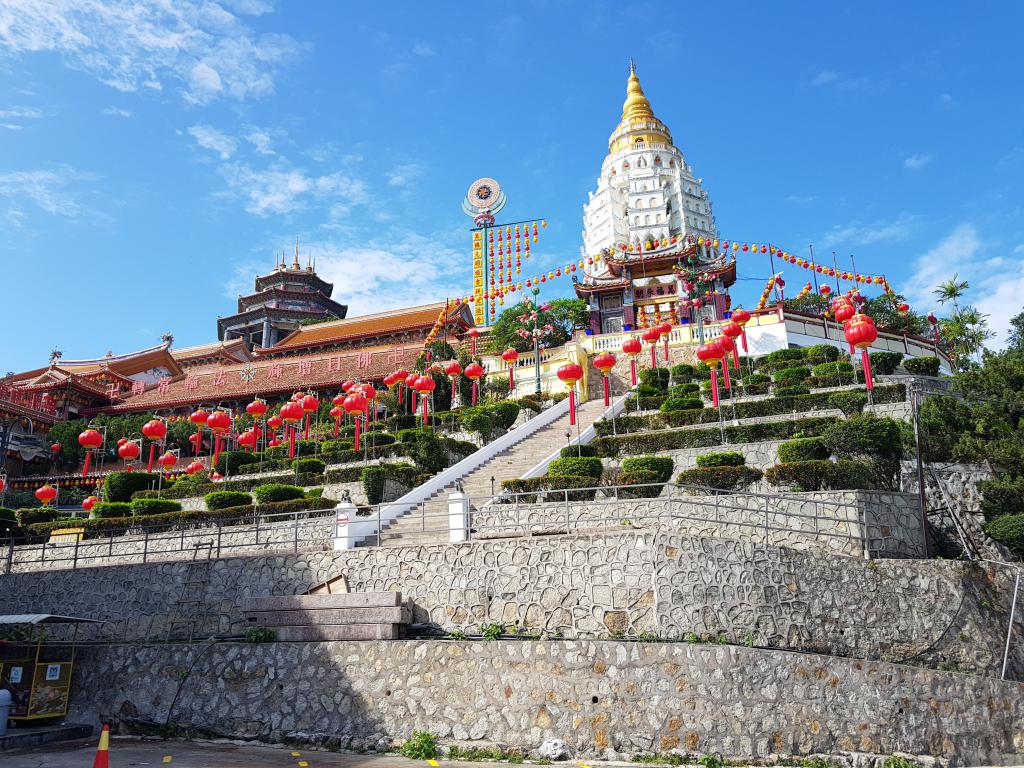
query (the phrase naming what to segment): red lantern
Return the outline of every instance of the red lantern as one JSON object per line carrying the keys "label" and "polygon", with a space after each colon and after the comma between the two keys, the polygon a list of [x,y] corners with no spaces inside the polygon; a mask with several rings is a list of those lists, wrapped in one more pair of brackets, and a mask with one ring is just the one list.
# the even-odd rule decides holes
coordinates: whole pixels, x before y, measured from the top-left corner
{"label": "red lantern", "polygon": [[902,303],[897,306],[897,310],[901,315],[905,316],[909,313],[910,309],[909,305],[905,303]]}
{"label": "red lantern", "polygon": [[565,363],[557,369],[556,374],[569,390],[569,404],[570,426],[575,425],[576,421],[575,406],[575,386],[577,382],[583,378],[584,372],[582,366],[574,363]]}
{"label": "red lantern", "polygon": [[514,374],[514,369],[519,357],[518,351],[513,348],[509,348],[502,353],[501,357],[509,365],[509,391],[511,392],[515,389]]}
{"label": "red lantern", "polygon": [[[728,362],[728,358],[731,353],[735,360],[737,353],[736,346],[732,339],[724,335],[718,337],[714,340],[723,353],[722,366],[724,385],[726,390],[731,390],[731,385]],[[738,360],[736,366],[738,370]]]}
{"label": "red lantern", "polygon": [[368,405],[366,397],[358,391],[354,391],[343,400],[343,407],[347,413],[354,416],[355,430],[354,448],[357,452],[360,447],[360,421],[359,416],[367,412]]}
{"label": "red lantern", "polygon": [[669,364],[668,338],[672,330],[672,326],[671,322],[665,322],[658,326],[657,326],[659,333],[663,341],[666,366]]}
{"label": "red lantern", "polygon": [[730,340],[733,363],[734,370],[739,370],[739,358],[737,349],[735,343],[736,338],[743,335],[743,329],[734,319],[722,325],[722,333]]}
{"label": "red lantern", "polygon": [[632,337],[623,342],[622,347],[622,352],[630,357],[631,386],[637,386],[636,365],[636,357],[642,352],[642,344],[639,339]]}
{"label": "red lantern", "polygon": [[851,346],[861,349],[862,364],[864,368],[865,384],[868,391],[873,390],[873,381],[871,373],[868,349],[877,339],[878,333],[872,319],[864,314],[855,314],[846,325],[844,331],[846,339]]}
{"label": "red lantern", "polygon": [[60,442],[56,442],[51,444],[50,449],[51,447],[51,452],[55,453],[55,454],[60,452],[62,448]]}
{"label": "red lantern", "polygon": [[281,427],[283,423],[283,419],[279,416],[275,415],[270,417],[266,420],[267,426],[273,430],[277,430]]}
{"label": "red lantern", "polygon": [[34,492],[35,497],[45,506],[47,506],[58,496],[58,491],[47,483]]}
{"label": "red lantern", "polygon": [[83,509],[88,512],[91,512],[95,504],[99,502],[99,498],[93,495],[90,495],[83,499],[81,505]]}
{"label": "red lantern", "polygon": [[432,377],[426,376],[419,376],[414,383],[414,388],[420,395],[423,405],[423,424],[429,424],[428,401],[430,393],[434,391],[436,384]]}
{"label": "red lantern", "polygon": [[0,493],[3,493],[6,488],[6,481],[4,476],[0,476]]}
{"label": "red lantern", "polygon": [[220,435],[225,433],[231,428],[231,417],[225,410],[217,410],[210,414],[207,421],[207,425],[215,435]]}
{"label": "red lantern", "polygon": [[465,367],[464,375],[472,381],[472,405],[476,405],[478,390],[478,380],[483,377],[485,372],[483,368],[480,364],[473,362]]}
{"label": "red lantern", "polygon": [[248,450],[255,450],[258,440],[257,433],[251,429],[245,431],[238,435],[237,442]]}
{"label": "red lantern", "polygon": [[355,386],[356,382],[352,380],[347,380],[342,383],[341,388],[346,394]]}
{"label": "red lantern", "polygon": [[652,368],[657,368],[657,350],[656,346],[661,334],[658,326],[655,326],[645,331],[641,337],[644,341],[651,345],[651,364]]}
{"label": "red lantern", "polygon": [[204,470],[205,468],[201,461],[196,460],[192,462],[186,466],[185,471],[188,475],[193,475]]}
{"label": "red lantern", "polygon": [[446,363],[444,367],[444,371],[451,379],[451,383],[452,391],[451,396],[452,406],[454,407],[456,396],[457,377],[462,371],[461,365],[456,361],[453,360]]}
{"label": "red lantern", "polygon": [[86,476],[89,470],[91,455],[90,451],[95,450],[101,447],[103,442],[103,437],[101,433],[94,429],[90,428],[79,434],[78,441],[83,448],[85,448],[86,453],[82,473],[82,477]]}
{"label": "red lantern", "polygon": [[139,443],[132,441],[128,441],[118,448],[118,456],[122,459],[127,462],[135,461],[141,454],[141,449]]}
{"label": "red lantern", "polygon": [[177,464],[177,458],[172,452],[166,452],[159,457],[158,462],[163,468],[165,472],[169,472]]}
{"label": "red lantern", "polygon": [[304,416],[303,408],[300,402],[293,400],[281,406],[280,414],[283,421],[286,426],[286,436],[289,446],[289,458],[294,458],[296,450],[296,425],[301,422]]}
{"label": "red lantern", "polygon": [[820,291],[821,295],[827,297],[831,292],[831,288],[828,284],[820,286]]}
{"label": "red lantern", "polygon": [[300,401],[305,417],[305,430],[304,439],[308,440],[311,418],[311,414],[317,411],[319,407],[319,400],[314,394],[306,394]]}
{"label": "red lantern", "polygon": [[605,352],[594,357],[592,361],[593,365],[602,373],[603,381],[603,387],[604,403],[607,408],[610,404],[610,392],[609,375],[616,363],[615,355]]}
{"label": "red lantern", "polygon": [[255,399],[246,406],[246,411],[256,420],[261,419],[268,410],[268,404],[264,401],[259,399]]}
{"label": "red lantern", "polygon": [[155,442],[162,440],[167,435],[167,427],[163,420],[154,418],[146,422],[141,429],[143,435],[148,439]]}
{"label": "red lantern", "polygon": [[717,368],[721,365],[723,357],[723,351],[716,342],[713,340],[698,347],[696,354],[697,358],[711,369],[712,375],[712,387],[713,403],[716,409],[719,405],[717,374]]}
{"label": "red lantern", "polygon": [[479,331],[475,328],[471,328],[468,333],[471,340],[471,355],[476,357],[477,339],[479,335]]}

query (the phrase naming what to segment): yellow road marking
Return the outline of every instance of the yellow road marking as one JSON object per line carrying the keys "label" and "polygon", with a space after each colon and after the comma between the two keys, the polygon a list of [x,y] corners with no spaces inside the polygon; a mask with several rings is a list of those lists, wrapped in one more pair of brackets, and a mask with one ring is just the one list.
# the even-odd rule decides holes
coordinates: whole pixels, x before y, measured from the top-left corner
{"label": "yellow road marking", "polygon": [[291,756],[295,757],[299,757],[301,753],[296,751],[292,751],[294,752],[291,752]]}
{"label": "yellow road marking", "polygon": [[172,762],[173,758],[171,755],[164,755],[162,759],[162,763],[168,764]]}
{"label": "yellow road marking", "polygon": [[307,761],[299,761],[298,764],[299,768],[308,768],[309,764]]}
{"label": "yellow road marking", "polygon": [[428,765],[436,767],[437,766],[439,766],[439,762],[437,760],[433,759],[428,759],[430,760],[427,760]]}
{"label": "yellow road marking", "polygon": [[580,768],[591,768],[591,766],[585,763],[581,762],[579,764]]}

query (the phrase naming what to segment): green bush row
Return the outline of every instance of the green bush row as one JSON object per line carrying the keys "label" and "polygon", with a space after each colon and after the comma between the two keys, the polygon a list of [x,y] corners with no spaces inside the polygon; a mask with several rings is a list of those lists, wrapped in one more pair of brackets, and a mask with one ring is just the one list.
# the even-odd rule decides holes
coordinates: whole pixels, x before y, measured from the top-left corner
{"label": "green bush row", "polygon": [[768,468],[763,475],[770,485],[792,491],[842,490],[855,489],[868,489],[873,487],[873,467],[869,461],[843,459],[835,462],[824,460],[812,460],[778,464]]}
{"label": "green bush row", "polygon": [[[594,487],[598,484],[592,476],[546,476],[537,478],[525,478],[502,481],[501,488],[518,495],[508,502],[527,503],[561,501],[565,499],[575,501],[592,500],[596,494]],[[574,490],[572,489],[590,489],[588,490]]]}
{"label": "green bush row", "polygon": [[713,491],[734,492],[741,491],[762,478],[762,472],[757,469],[745,466],[706,466],[685,470],[678,475],[676,480],[678,484],[702,491]]}

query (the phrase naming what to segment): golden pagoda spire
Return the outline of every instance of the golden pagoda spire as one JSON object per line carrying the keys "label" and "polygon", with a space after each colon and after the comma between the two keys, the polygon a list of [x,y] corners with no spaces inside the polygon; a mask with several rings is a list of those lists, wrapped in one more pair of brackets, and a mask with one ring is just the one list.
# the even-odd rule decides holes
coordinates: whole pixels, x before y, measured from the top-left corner
{"label": "golden pagoda spire", "polygon": [[295,239],[294,253],[294,257],[293,261],[292,268],[297,271],[301,269],[299,261],[299,257],[298,238]]}
{"label": "golden pagoda spire", "polygon": [[650,103],[644,93],[637,75],[634,62],[630,58],[629,69],[629,76],[627,82],[627,96],[623,105],[622,120],[639,117],[654,117]]}

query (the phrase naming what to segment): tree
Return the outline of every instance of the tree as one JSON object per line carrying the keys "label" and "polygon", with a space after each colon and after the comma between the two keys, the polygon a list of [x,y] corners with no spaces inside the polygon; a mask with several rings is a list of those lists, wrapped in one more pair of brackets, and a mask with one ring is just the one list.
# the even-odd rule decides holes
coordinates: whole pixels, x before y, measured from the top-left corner
{"label": "tree", "polygon": [[962,310],[958,309],[948,318],[940,321],[940,333],[958,369],[964,371],[977,364],[974,358],[981,352],[986,341],[995,335],[988,325],[988,316],[968,304]]}
{"label": "tree", "polygon": [[951,279],[939,284],[933,292],[940,303],[944,304],[948,301],[952,301],[955,312],[960,312],[957,300],[962,297],[969,288],[969,282],[965,280],[959,280],[957,272]]}
{"label": "tree", "polygon": [[[544,328],[551,327],[541,338],[541,343],[548,348],[562,345],[571,338],[574,331],[587,323],[587,303],[580,299],[558,299],[541,305],[537,320],[538,327]],[[510,347],[522,352],[532,350],[533,344],[532,337],[524,338],[519,331],[532,331],[534,326],[531,314],[533,310],[532,302],[528,299],[503,311],[492,328],[489,339],[488,352],[499,353]]]}
{"label": "tree", "polygon": [[1009,320],[1011,329],[1008,339],[1008,349],[1015,350],[1024,350],[1024,312],[1021,312]]}

